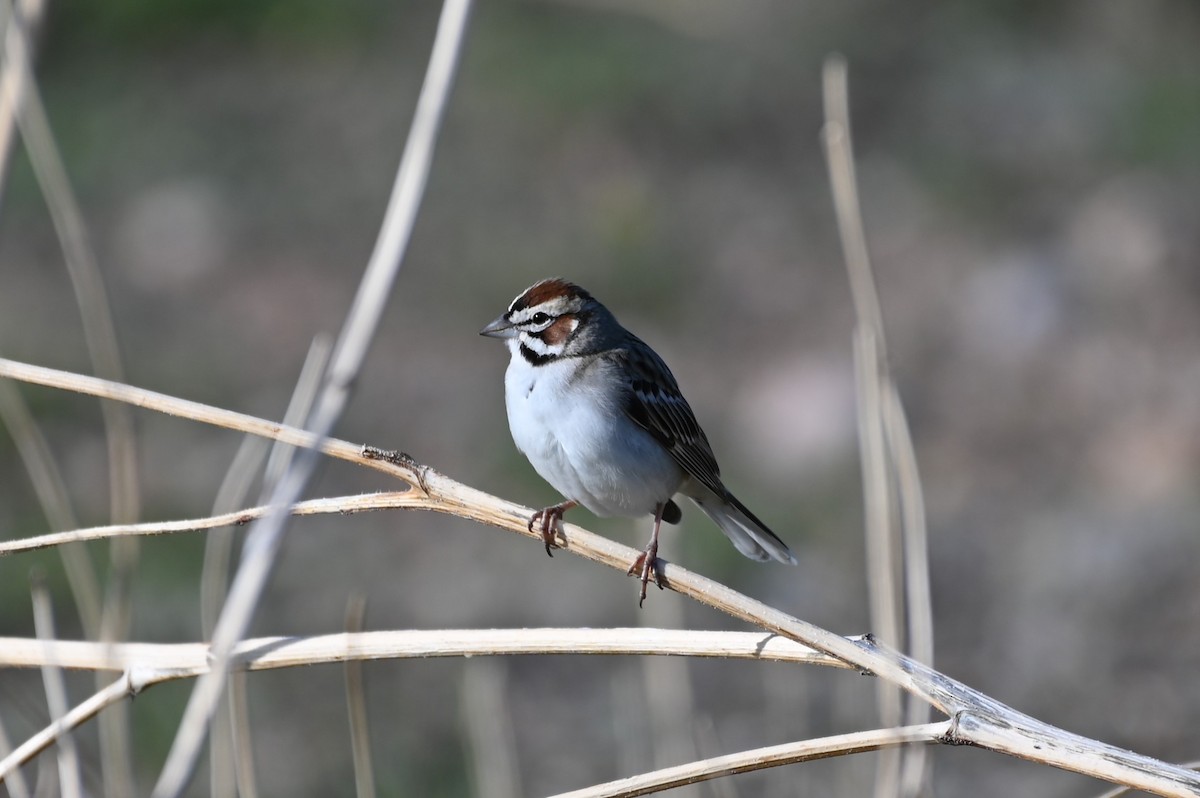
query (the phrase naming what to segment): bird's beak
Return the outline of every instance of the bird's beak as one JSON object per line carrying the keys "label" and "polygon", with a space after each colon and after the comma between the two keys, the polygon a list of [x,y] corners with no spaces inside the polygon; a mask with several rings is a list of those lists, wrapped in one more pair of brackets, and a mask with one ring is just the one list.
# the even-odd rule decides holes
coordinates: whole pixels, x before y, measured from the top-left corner
{"label": "bird's beak", "polygon": [[518,333],[513,324],[503,315],[502,315],[487,325],[480,331],[480,335],[484,336],[504,339],[515,337]]}

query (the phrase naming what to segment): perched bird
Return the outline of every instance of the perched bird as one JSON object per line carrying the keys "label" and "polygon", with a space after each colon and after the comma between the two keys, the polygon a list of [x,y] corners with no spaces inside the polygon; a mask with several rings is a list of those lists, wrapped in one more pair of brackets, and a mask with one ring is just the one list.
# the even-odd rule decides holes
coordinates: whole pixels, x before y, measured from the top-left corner
{"label": "perched bird", "polygon": [[724,486],[712,448],[666,364],[647,344],[620,325],[612,313],[583,288],[556,277],[534,284],[514,299],[505,313],[483,328],[481,335],[504,339],[512,355],[505,377],[505,397],[510,430],[515,443],[541,476],[566,498],[564,502],[537,511],[528,522],[531,533],[538,527],[550,555],[564,511],[581,504],[599,517],[654,515],[654,526],[648,545],[628,571],[641,580],[639,607],[645,598],[651,573],[661,590],[663,584],[657,558],[660,523],[678,524],[682,512],[672,497],[678,493],[690,499],[714,521],[742,554],[754,560],[798,563],[791,550]]}

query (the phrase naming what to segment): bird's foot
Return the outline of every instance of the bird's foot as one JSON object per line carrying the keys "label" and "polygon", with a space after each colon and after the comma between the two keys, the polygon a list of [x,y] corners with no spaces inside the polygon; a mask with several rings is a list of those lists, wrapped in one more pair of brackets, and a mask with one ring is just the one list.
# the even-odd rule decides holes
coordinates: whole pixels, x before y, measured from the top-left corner
{"label": "bird's foot", "polygon": [[662,567],[662,563],[657,556],[657,543],[653,543],[642,552],[627,571],[627,575],[635,576],[640,579],[639,609],[642,607],[647,595],[648,584],[652,574],[656,585],[660,590],[664,589],[666,582]]}
{"label": "bird's foot", "polygon": [[540,532],[547,555],[553,557],[551,548],[560,548],[557,538],[562,536],[561,525],[563,516],[566,511],[576,506],[576,501],[566,501],[559,504],[539,510],[532,515],[527,526],[528,530],[532,533]]}

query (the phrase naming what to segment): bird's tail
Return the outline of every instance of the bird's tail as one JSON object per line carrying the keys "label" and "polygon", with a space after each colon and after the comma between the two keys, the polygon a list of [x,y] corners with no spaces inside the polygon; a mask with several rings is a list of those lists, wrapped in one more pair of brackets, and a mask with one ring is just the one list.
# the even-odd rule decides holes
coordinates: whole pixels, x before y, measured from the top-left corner
{"label": "bird's tail", "polygon": [[724,533],[744,556],[759,561],[775,560],[795,566],[799,562],[786,544],[772,532],[746,507],[730,493],[723,498],[706,490],[702,496],[688,496]]}

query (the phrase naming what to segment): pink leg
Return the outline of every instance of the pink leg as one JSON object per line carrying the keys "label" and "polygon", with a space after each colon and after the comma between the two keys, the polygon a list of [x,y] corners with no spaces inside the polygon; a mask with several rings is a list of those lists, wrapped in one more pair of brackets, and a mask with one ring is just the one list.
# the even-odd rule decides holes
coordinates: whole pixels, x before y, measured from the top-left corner
{"label": "pink leg", "polygon": [[639,602],[641,608],[647,595],[647,588],[651,573],[653,573],[655,582],[660,590],[664,588],[665,582],[657,556],[659,535],[665,503],[657,505],[655,512],[655,522],[650,540],[646,548],[639,556],[627,572],[630,575],[638,576],[641,582]]}
{"label": "pink leg", "polygon": [[[568,500],[559,504],[539,510],[531,516],[527,526],[530,532],[540,531],[541,536],[545,545],[546,553],[552,557],[551,548],[559,548],[556,538],[564,513],[578,505],[575,501]],[[540,529],[535,531],[535,525]]]}

